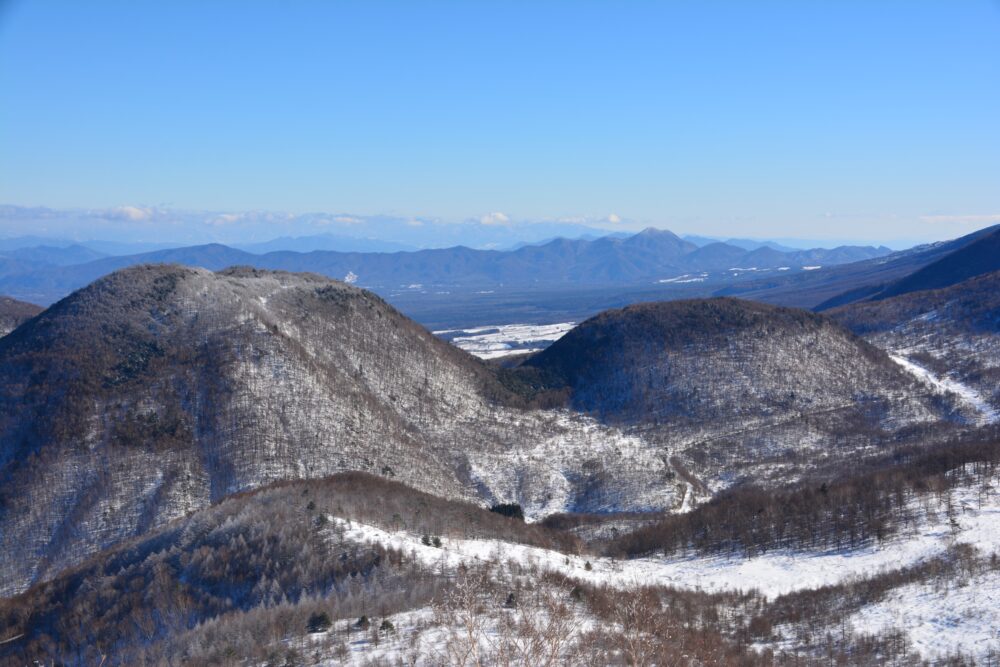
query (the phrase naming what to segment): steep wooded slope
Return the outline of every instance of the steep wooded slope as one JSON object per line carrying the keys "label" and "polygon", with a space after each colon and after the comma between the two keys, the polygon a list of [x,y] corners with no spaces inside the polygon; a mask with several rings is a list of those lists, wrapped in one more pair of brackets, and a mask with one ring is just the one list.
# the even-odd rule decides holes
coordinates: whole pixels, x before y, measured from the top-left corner
{"label": "steep wooded slope", "polygon": [[[432,336],[369,292],[313,275],[238,269],[220,272],[161,265],[130,268],[97,281],[0,340],[0,551],[0,592],[10,593],[49,576],[96,551],[232,494],[280,480],[317,477],[351,469],[384,475],[449,498],[521,503],[531,517],[560,512],[645,511],[676,508],[746,478],[764,484],[783,483],[809,469],[894,445],[901,428],[965,419],[962,406],[916,382],[880,352],[825,318],[798,311],[727,300],[650,304],[607,313],[585,323],[532,362],[532,371],[496,372]],[[514,408],[539,387],[557,396],[571,388],[573,410]]]}
{"label": "steep wooded slope", "polygon": [[347,468],[410,474],[410,480],[436,484],[445,494],[462,492],[451,462],[413,440],[414,429],[420,422],[452,420],[455,409],[477,391],[475,368],[370,294],[316,277],[234,271],[222,274],[170,266],[139,267],[111,275],[63,301],[0,343],[0,545],[6,555],[0,573],[5,590],[25,584],[24,574],[55,570],[94,549],[240,490],[287,477],[320,475]]}

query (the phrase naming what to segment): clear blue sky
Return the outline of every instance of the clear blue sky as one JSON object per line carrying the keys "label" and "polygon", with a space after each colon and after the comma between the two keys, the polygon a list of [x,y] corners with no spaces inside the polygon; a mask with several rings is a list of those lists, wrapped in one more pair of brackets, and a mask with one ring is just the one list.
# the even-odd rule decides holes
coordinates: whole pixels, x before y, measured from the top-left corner
{"label": "clear blue sky", "polygon": [[0,203],[65,207],[155,205],[218,210],[330,211],[434,216],[457,220],[499,211],[513,219],[600,218],[615,213],[633,226],[652,224],[690,233],[858,238],[948,237],[1000,220],[1000,4],[992,0],[719,2],[218,2],[0,1]]}

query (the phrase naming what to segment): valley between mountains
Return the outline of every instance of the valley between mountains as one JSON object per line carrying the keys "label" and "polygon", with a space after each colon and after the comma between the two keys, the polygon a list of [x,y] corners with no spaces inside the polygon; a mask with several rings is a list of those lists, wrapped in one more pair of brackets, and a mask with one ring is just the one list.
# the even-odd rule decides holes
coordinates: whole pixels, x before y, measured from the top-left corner
{"label": "valley between mountains", "polygon": [[[42,311],[8,299],[10,330],[0,341],[0,664],[582,664],[987,663],[998,655],[999,592],[1000,354],[997,273],[976,244],[994,242],[989,234],[924,257],[911,276],[859,290],[855,281],[872,274],[848,263],[849,289],[822,313],[726,296],[640,303],[608,310],[551,333],[544,349],[485,361],[432,334],[372,292],[321,275],[245,267],[212,270],[175,264],[140,264],[107,274]],[[965,254],[979,259],[977,271],[956,270]],[[936,605],[952,616],[936,627]]]}

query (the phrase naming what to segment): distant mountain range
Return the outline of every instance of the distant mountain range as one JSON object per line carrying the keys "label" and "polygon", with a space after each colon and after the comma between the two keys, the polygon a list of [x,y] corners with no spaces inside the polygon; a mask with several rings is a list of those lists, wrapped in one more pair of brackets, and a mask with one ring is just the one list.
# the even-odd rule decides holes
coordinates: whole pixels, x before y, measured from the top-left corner
{"label": "distant mountain range", "polygon": [[761,240],[730,238],[724,239],[694,235],[682,235],[683,239],[699,246],[704,246],[716,243],[722,242],[728,245],[739,247],[748,250],[754,250],[764,247],[768,247],[783,252],[792,252],[803,249],[803,247],[795,247],[768,240]]}
{"label": "distant mountain range", "polygon": [[[556,286],[615,286],[645,284],[727,283],[748,275],[794,273],[889,255],[886,247],[844,246],[839,248],[783,251],[765,245],[751,250],[719,241],[700,247],[669,232],[651,228],[624,238],[614,235],[588,240],[558,238],[540,245],[529,245],[506,251],[471,249],[463,246],[406,252],[272,251],[259,254],[219,244],[167,249],[124,256],[91,257],[84,248],[22,248],[0,253],[0,293],[41,304],[50,303],[112,271],[134,265],[152,263],[174,263],[216,270],[235,265],[318,273],[384,291],[413,286],[444,288],[450,290],[480,290],[500,287],[549,288]],[[269,244],[249,248],[266,251]],[[74,255],[83,261],[68,261]]]}

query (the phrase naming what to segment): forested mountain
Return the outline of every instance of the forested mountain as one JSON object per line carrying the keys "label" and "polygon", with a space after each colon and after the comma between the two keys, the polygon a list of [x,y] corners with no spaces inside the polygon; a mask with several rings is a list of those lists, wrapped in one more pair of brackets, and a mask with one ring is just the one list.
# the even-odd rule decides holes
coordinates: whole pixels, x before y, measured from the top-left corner
{"label": "forested mountain", "polygon": [[861,335],[886,332],[912,325],[917,320],[927,323],[925,333],[929,333],[932,328],[955,333],[997,333],[1000,327],[1000,271],[995,271],[974,277],[944,288],[915,291],[882,299],[856,303],[830,310],[827,314]]}
{"label": "forested mountain", "polygon": [[[319,477],[347,469],[395,477],[445,497],[520,503],[534,516],[566,511],[629,511],[676,507],[692,484],[704,495],[742,478],[770,484],[816,467],[805,454],[823,450],[825,462],[840,460],[911,425],[961,418],[961,407],[928,391],[874,349],[823,318],[811,314],[723,300],[644,306],[608,314],[582,325],[524,369],[495,370],[432,336],[370,292],[313,275],[238,269],[216,272],[157,264],[113,273],[65,299],[0,341],[0,546],[9,556],[0,569],[4,591],[18,591],[99,549],[238,492],[283,479]],[[576,410],[538,409],[567,401]]]}
{"label": "forested mountain", "polygon": [[676,487],[659,484],[669,467],[651,445],[565,411],[523,410],[527,399],[513,392],[476,359],[429,334],[372,293],[317,276],[234,268],[217,274],[204,270],[162,265],[134,267],[108,276],[62,301],[0,341],[0,549],[7,555],[0,564],[0,591],[19,590],[99,549],[234,493],[282,479],[324,476],[342,470],[360,470],[397,478],[445,497],[481,498],[484,502],[517,501],[533,512],[664,507],[674,502]]}
{"label": "forested mountain", "polygon": [[59,303],[0,343],[0,512],[3,590],[23,587],[26,578],[63,567],[95,547],[108,544],[240,490],[289,477],[318,476],[346,468],[393,474],[452,496],[467,494],[457,461],[431,433],[440,428],[453,432],[464,416],[474,412],[486,375],[473,359],[435,339],[372,294],[314,276],[234,270],[220,274],[174,266],[136,267],[103,279]]}
{"label": "forested mountain", "polygon": [[749,419],[787,411],[823,410],[865,400],[857,394],[866,382],[871,396],[905,393],[912,380],[882,352],[854,336],[828,318],[805,311],[725,298],[640,304],[606,312],[584,322],[526,363],[564,380],[573,388],[572,403],[579,409],[625,420],[659,422]]}

